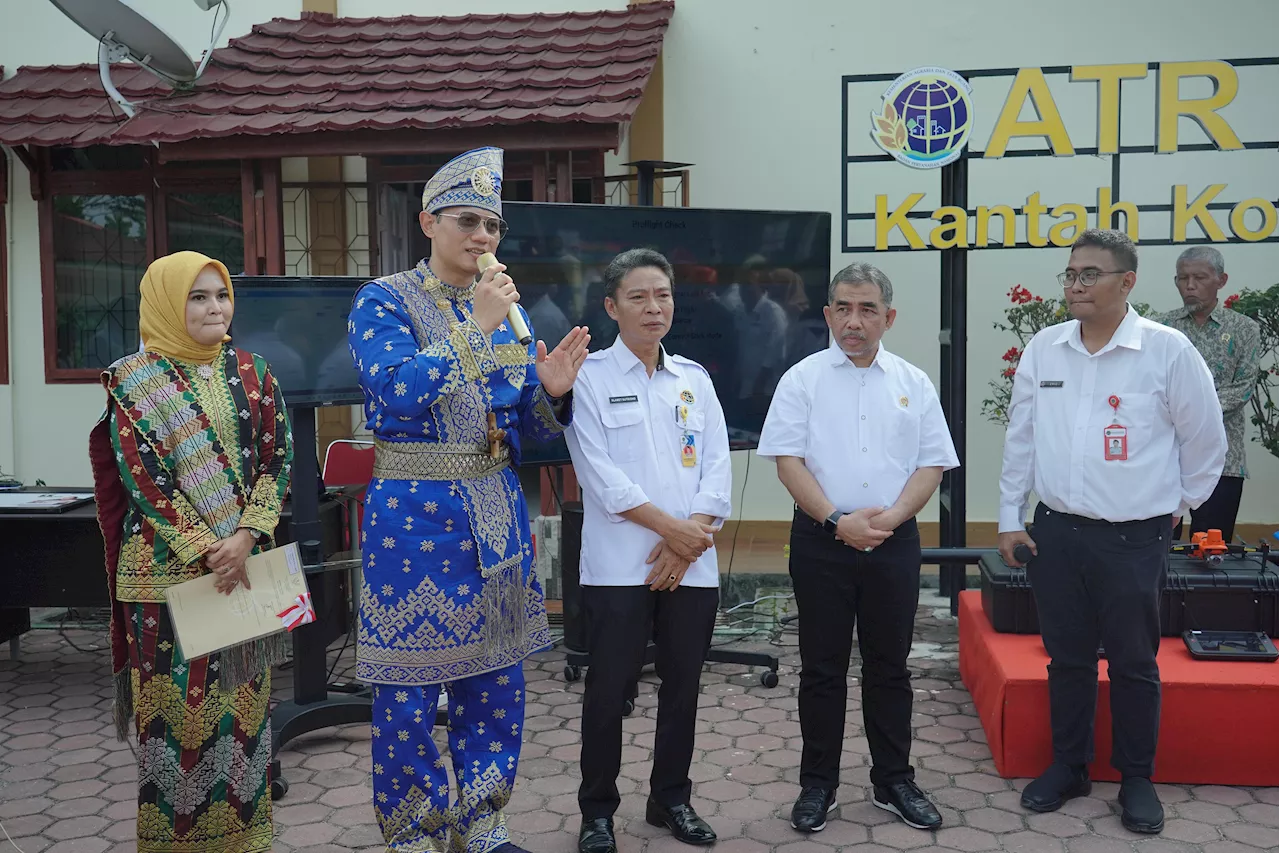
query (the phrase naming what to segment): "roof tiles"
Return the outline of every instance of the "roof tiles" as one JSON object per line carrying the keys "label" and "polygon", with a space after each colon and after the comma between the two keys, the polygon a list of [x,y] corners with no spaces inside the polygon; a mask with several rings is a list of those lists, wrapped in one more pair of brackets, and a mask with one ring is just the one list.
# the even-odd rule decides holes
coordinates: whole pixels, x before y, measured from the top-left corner
{"label": "roof tiles", "polygon": [[458,17],[340,18],[308,12],[298,19],[275,18],[215,51],[201,79],[188,91],[177,90],[132,63],[113,66],[114,85],[137,107],[137,115],[128,121],[104,94],[96,65],[25,67],[0,85],[0,141],[12,145],[68,145],[165,143],[243,135],[283,135],[325,131],[462,128],[521,123],[622,123],[631,119],[639,105],[674,10],[674,0],[662,0],[617,11],[519,15],[473,15]]}

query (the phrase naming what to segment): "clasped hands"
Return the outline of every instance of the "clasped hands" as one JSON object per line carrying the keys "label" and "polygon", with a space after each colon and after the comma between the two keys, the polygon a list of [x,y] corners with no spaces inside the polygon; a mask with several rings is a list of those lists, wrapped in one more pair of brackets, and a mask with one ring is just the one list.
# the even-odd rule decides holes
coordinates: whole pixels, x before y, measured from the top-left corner
{"label": "clasped hands", "polygon": [[676,590],[692,563],[714,544],[712,537],[714,527],[694,519],[672,520],[661,533],[663,538],[652,549],[646,561],[652,568],[645,582],[653,591]]}
{"label": "clasped hands", "polygon": [[904,519],[899,518],[891,508],[863,508],[842,516],[837,524],[835,537],[848,546],[861,551],[871,551],[889,538]]}
{"label": "clasped hands", "polygon": [[204,556],[205,564],[215,576],[215,589],[222,594],[230,595],[238,584],[243,583],[246,589],[251,589],[246,570],[246,561],[253,549],[256,542],[256,535],[248,528],[241,528],[229,537],[221,539],[208,549]]}

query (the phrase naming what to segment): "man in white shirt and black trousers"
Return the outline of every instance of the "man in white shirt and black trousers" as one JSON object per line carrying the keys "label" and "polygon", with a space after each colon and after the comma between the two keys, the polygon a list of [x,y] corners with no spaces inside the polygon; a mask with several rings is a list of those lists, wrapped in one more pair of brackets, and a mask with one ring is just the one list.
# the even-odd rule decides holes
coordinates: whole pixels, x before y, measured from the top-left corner
{"label": "man in white shirt and black trousers", "polygon": [[677,840],[694,845],[712,844],[717,834],[690,807],[692,758],[701,669],[712,637],[719,597],[719,571],[712,536],[731,512],[732,477],[726,423],[709,374],[696,362],[665,351],[661,344],[673,320],[672,266],[659,252],[634,248],[615,257],[605,271],[605,308],[620,330],[613,346],[587,355],[575,386],[575,417],[566,439],[584,500],[580,579],[590,661],[583,700],[580,853],[617,853],[612,817],[621,802],[616,784],[621,762],[623,708],[643,663],[648,640],[656,640],[656,668],[661,681],[646,821],[670,829]]}
{"label": "man in white shirt and black trousers", "polygon": [[[1201,355],[1181,332],[1140,317],[1126,301],[1137,279],[1137,248],[1123,231],[1087,230],[1075,240],[1066,270],[1059,276],[1073,320],[1039,331],[1026,346],[1014,378],[1004,450],[999,525],[999,549],[1007,564],[1022,565],[1020,544],[1031,551],[1026,570],[1035,598],[1044,647],[1049,655],[1048,676],[1054,759],[1047,771],[1023,790],[1021,805],[1038,813],[1056,810],[1067,800],[1091,792],[1087,765],[1093,760],[1098,648],[1102,648],[1108,663],[1113,739],[1111,763],[1123,776],[1119,794],[1123,826],[1138,833],[1159,833],[1165,816],[1152,782],[1160,712],[1160,678],[1156,658],[1160,640],[1159,608],[1173,526],[1212,494],[1224,465],[1227,443],[1213,378]],[[1029,492],[1033,487],[1039,499],[1030,536],[1024,526]]]}
{"label": "man in white shirt and black trousers", "polygon": [[798,505],[791,529],[790,571],[799,615],[800,684],[799,709],[803,741],[800,776],[801,792],[791,812],[792,827],[809,833],[822,830],[836,800],[845,725],[847,682],[853,633],[857,630],[861,655],[863,720],[872,758],[873,803],[916,828],[933,829],[942,823],[938,811],[916,785],[910,760],[912,691],[907,665],[919,595],[921,546],[915,516],[938,487],[943,472],[960,464],[934,387],[924,372],[884,349],[879,340],[896,318],[891,281],[875,266],[858,263],[839,271],[831,282],[824,314],[834,340],[828,349],[809,356],[788,370],[777,386],[760,439],[758,455],[776,459],[779,477]]}

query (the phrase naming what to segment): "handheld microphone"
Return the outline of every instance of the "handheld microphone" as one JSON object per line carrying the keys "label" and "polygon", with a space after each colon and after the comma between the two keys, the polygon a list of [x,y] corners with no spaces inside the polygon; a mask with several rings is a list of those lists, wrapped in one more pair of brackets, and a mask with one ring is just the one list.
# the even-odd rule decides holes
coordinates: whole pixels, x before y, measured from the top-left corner
{"label": "handheld microphone", "polygon": [[[527,346],[532,340],[532,335],[527,327],[516,303],[512,303],[508,310],[507,320],[520,344]],[[493,253],[484,253],[477,258],[477,265],[481,275],[487,269],[498,262]]]}

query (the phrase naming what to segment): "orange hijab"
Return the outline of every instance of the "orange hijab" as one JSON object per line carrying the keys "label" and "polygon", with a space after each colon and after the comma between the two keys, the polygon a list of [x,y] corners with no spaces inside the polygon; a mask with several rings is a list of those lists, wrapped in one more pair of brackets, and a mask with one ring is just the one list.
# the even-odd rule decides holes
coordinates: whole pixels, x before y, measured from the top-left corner
{"label": "orange hijab", "polygon": [[[187,331],[186,306],[190,290],[204,267],[213,266],[221,275],[234,307],[234,294],[228,270],[222,263],[197,252],[182,251],[156,259],[151,263],[141,282],[140,329],[144,350],[191,363],[209,364],[221,353],[222,344],[203,345],[196,342]],[[224,336],[223,343],[230,341],[230,336]]]}

